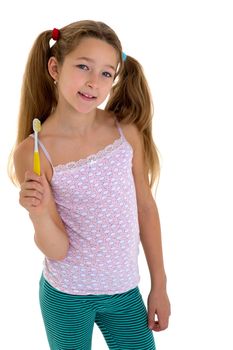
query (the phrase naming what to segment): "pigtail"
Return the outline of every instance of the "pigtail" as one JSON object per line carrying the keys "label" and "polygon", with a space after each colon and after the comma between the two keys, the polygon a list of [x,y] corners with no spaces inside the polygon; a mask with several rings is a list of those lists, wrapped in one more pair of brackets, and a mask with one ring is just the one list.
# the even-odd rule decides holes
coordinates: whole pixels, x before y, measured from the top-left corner
{"label": "pigtail", "polygon": [[51,56],[49,43],[52,31],[50,30],[44,32],[39,35],[30,51],[24,74],[21,91],[20,108],[19,112],[17,136],[15,144],[9,156],[8,165],[8,172],[9,176],[14,183],[16,183],[13,162],[13,155],[15,150],[20,143],[29,136],[29,134],[33,132],[32,125],[33,118],[41,119],[41,124],[50,114],[53,108],[57,104],[57,100],[53,80],[48,72],[47,66],[49,57]]}
{"label": "pigtail", "polygon": [[18,144],[26,138],[32,131],[32,120],[36,118],[40,119],[42,123],[49,115],[53,107],[56,103],[56,98],[53,80],[48,72],[47,66],[50,55],[50,50],[49,41],[51,37],[51,31],[45,31],[38,36],[30,52],[25,70],[21,92],[21,96],[19,116],[18,127],[18,135],[16,143]]}
{"label": "pigtail", "polygon": [[113,87],[109,100],[105,109],[114,112],[117,116],[119,121],[122,121],[127,124],[133,123],[136,125],[142,136],[144,149],[145,159],[150,187],[152,188],[155,181],[159,176],[159,167],[160,169],[158,151],[153,140],[152,133],[152,125],[153,107],[152,100],[149,88],[141,66],[134,58],[127,56],[127,58],[124,62],[116,83]]}

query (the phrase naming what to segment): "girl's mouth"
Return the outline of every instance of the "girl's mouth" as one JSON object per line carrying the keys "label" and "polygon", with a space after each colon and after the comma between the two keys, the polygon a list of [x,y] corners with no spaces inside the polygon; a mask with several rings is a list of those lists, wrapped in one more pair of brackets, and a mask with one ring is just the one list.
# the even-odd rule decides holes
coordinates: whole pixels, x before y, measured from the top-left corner
{"label": "girl's mouth", "polygon": [[87,101],[90,101],[96,99],[96,97],[88,94],[86,93],[78,92],[79,96],[83,99]]}

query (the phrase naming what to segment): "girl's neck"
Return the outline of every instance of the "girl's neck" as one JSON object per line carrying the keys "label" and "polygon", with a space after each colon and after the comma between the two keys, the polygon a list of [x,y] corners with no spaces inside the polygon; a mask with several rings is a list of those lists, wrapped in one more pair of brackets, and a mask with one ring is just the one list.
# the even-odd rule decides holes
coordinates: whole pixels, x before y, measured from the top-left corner
{"label": "girl's neck", "polygon": [[65,113],[57,108],[50,118],[50,121],[53,122],[53,127],[60,133],[72,136],[77,135],[81,137],[85,137],[94,131],[98,124],[99,114],[100,114],[98,109],[96,109],[91,112],[86,114],[76,113]]}

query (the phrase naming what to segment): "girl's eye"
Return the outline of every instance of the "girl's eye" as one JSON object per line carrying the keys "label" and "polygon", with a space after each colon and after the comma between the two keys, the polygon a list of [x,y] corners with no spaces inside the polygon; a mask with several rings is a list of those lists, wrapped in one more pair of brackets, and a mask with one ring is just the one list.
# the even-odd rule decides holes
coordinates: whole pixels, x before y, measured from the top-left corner
{"label": "girl's eye", "polygon": [[77,67],[83,70],[88,70],[88,67],[87,66],[83,64],[79,64],[78,66],[77,64]]}
{"label": "girl's eye", "polygon": [[103,72],[103,75],[106,77],[111,78],[112,76],[113,75],[108,72]]}

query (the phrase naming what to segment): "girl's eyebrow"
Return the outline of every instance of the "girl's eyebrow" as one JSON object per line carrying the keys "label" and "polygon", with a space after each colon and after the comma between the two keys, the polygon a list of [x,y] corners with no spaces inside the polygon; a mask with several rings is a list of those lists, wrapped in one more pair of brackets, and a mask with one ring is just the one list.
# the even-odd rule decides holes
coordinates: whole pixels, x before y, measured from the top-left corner
{"label": "girl's eyebrow", "polygon": [[[93,59],[83,56],[81,57],[77,57],[76,60],[85,60],[92,63],[96,63],[95,62]],[[116,71],[115,67],[111,65],[107,64],[106,63],[105,67],[108,67],[114,70],[115,71]]]}

